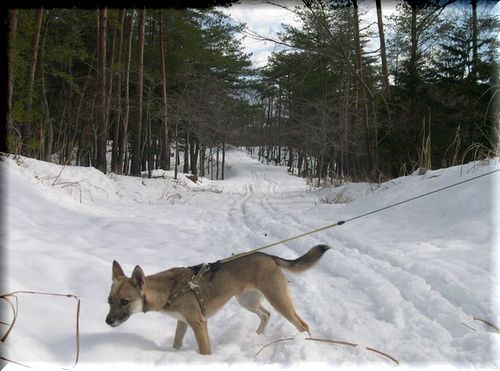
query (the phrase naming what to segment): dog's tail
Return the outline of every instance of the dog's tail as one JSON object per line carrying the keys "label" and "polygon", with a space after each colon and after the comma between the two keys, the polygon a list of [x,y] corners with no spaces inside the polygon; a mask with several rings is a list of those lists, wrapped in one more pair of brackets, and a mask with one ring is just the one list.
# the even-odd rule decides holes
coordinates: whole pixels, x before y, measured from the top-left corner
{"label": "dog's tail", "polygon": [[330,247],[326,245],[316,245],[309,250],[306,254],[294,260],[289,260],[281,258],[276,256],[272,256],[276,264],[280,267],[288,270],[295,273],[299,273],[312,267],[322,256]]}

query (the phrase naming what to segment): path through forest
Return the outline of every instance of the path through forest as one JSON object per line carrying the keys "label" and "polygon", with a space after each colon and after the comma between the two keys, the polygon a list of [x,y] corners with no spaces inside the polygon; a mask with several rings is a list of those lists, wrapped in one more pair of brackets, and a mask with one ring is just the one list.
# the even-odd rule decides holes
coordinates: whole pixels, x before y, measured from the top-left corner
{"label": "path through forest", "polygon": [[[376,186],[365,183],[318,189],[308,186],[305,180],[288,174],[286,168],[262,164],[243,150],[231,149],[227,155],[226,181],[201,180],[197,185],[183,177],[174,182],[171,172],[156,172],[165,178],[145,179],[103,174],[91,168],[61,166],[29,159],[8,159],[0,165],[7,172],[8,196],[4,199],[8,234],[6,250],[8,269],[4,291],[27,290],[73,293],[82,299],[80,368],[101,363],[111,366],[119,362],[144,366],[187,365],[209,362],[300,365],[304,362],[318,362],[330,365],[390,365],[392,361],[364,349],[310,342],[266,303],[272,314],[265,335],[256,335],[258,317],[244,310],[233,300],[208,321],[213,353],[212,357],[199,356],[195,339],[190,331],[180,352],[171,348],[176,321],[159,313],[137,314],[119,328],[109,328],[104,322],[108,307],[106,300],[111,282],[111,261],[117,259],[128,274],[138,263],[148,275],[171,267],[210,262],[348,218],[500,167],[497,159],[488,165],[472,164],[405,177]],[[297,311],[310,327],[312,336],[354,342],[389,353],[405,365],[430,365],[440,363],[464,366],[498,366],[498,333],[475,317],[495,322],[498,317],[498,278],[495,265],[499,255],[494,216],[500,201],[493,185],[500,178],[496,175],[465,184],[455,189],[269,249],[268,253],[288,258],[299,257],[318,242],[332,247],[314,268],[299,275],[286,273]],[[8,357],[24,363],[43,362],[58,366],[69,366],[74,356],[74,306],[67,300],[26,297],[20,298],[21,315],[8,341]],[[254,360],[253,356],[267,343],[290,336],[295,340],[269,346]],[[349,203],[339,204],[325,202],[340,196]]]}

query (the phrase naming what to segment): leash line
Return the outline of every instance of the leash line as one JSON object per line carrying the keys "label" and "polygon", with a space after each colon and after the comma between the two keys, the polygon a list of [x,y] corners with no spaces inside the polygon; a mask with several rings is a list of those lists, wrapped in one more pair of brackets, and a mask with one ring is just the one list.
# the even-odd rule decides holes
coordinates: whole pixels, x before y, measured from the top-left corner
{"label": "leash line", "polygon": [[410,202],[442,191],[464,184],[492,174],[500,171],[500,169],[497,169],[468,179],[449,185],[445,186],[429,192],[398,202],[375,210],[353,217],[340,222],[337,222],[342,224],[370,215]]}
{"label": "leash line", "polygon": [[337,222],[297,235],[293,236],[283,240],[277,241],[249,251],[237,254],[225,259],[219,261],[223,263],[240,258],[271,247],[288,242],[313,234],[359,219],[403,204],[446,190],[478,179],[500,171],[500,169],[496,169],[464,180],[459,182],[448,185],[420,195],[373,210],[347,219],[338,221]]}

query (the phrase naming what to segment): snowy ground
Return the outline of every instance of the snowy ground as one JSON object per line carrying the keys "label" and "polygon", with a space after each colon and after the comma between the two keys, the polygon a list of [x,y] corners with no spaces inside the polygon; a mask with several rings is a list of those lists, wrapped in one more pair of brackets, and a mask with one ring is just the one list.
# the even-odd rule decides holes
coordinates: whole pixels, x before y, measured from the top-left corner
{"label": "snowy ground", "polygon": [[[174,182],[171,172],[156,172],[165,178],[145,179],[103,174],[92,168],[66,167],[24,158],[17,161],[7,157],[0,165],[8,196],[2,198],[7,234],[4,254],[8,267],[2,278],[4,291],[27,290],[75,294],[81,298],[81,355],[77,369],[105,365],[107,369],[123,369],[123,365],[194,367],[204,365],[285,367],[318,364],[324,367],[394,367],[388,359],[366,350],[305,341],[303,335],[271,308],[271,320],[264,336],[255,333],[259,320],[232,300],[208,322],[213,356],[199,356],[193,334],[189,331],[180,352],[171,348],[176,321],[157,313],[137,314],[119,328],[111,328],[103,322],[108,311],[107,296],[111,281],[111,261],[117,259],[128,274],[138,263],[148,275],[168,268],[214,261],[375,209],[500,167],[498,159],[487,164],[473,164],[400,178],[377,186],[351,183],[337,188],[310,188],[303,179],[287,174],[286,168],[263,165],[243,151],[234,149],[228,152],[226,180],[194,183],[182,176]],[[451,189],[266,251],[287,258],[299,257],[315,244],[324,243],[332,247],[314,268],[300,275],[287,274],[297,311],[309,325],[313,337],[351,341],[389,353],[405,366],[433,366],[495,368],[500,367],[499,334],[474,316],[498,324],[500,238],[497,225],[500,206],[500,193],[494,190],[500,183],[500,172]],[[23,296],[19,296],[19,317],[7,343],[7,357],[23,363],[54,368],[71,366],[74,359],[75,301],[69,298]],[[288,336],[295,340],[270,345],[254,360],[253,356],[267,343]],[[341,194],[348,204],[324,203]],[[9,308],[0,301],[0,311],[8,313]],[[8,370],[24,368],[9,363]]]}

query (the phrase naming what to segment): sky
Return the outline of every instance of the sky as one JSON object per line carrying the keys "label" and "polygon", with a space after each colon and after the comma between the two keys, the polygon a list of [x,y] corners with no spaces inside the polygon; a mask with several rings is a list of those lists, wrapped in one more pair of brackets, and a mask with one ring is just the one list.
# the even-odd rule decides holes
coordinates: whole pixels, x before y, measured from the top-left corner
{"label": "sky", "polygon": [[[220,9],[236,22],[246,23],[248,29],[266,37],[277,39],[277,34],[283,30],[282,24],[290,24],[296,26],[300,26],[300,21],[294,13],[284,8],[293,9],[295,4],[301,4],[301,1],[294,1],[288,0],[282,1],[276,0],[272,1],[283,6],[279,6],[273,5],[266,1],[241,1],[231,7]],[[251,59],[255,67],[263,67],[274,49],[281,47],[272,42],[266,41],[256,40],[244,35],[239,35],[242,42],[245,52],[252,54]],[[365,16],[361,19],[362,25],[376,22],[376,13],[375,2],[370,1],[360,3],[360,8],[364,8],[367,12]],[[394,12],[395,6],[395,1],[383,1],[383,11],[384,17]],[[373,49],[378,49],[378,39],[373,39]],[[376,29],[376,25],[373,25],[374,29]]]}
{"label": "sky", "polygon": [[[227,8],[221,10],[237,22],[245,23],[248,29],[266,37],[277,38],[277,33],[283,30],[282,25],[284,23],[298,26],[300,23],[296,16],[291,12],[283,8],[269,4],[264,1],[258,1],[254,2],[241,2]],[[245,52],[252,53],[251,59],[255,67],[263,67],[267,62],[268,58],[272,52],[277,46],[273,43],[269,41],[256,40],[244,35],[238,35],[241,39]],[[285,5],[292,9],[294,4],[288,0]]]}

